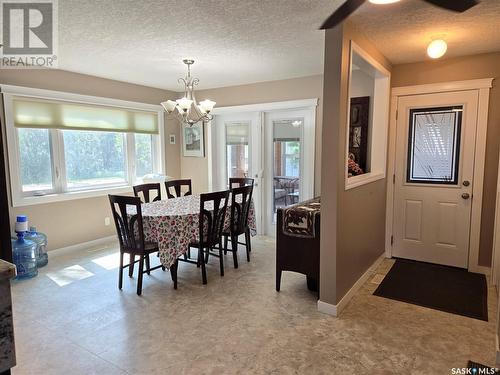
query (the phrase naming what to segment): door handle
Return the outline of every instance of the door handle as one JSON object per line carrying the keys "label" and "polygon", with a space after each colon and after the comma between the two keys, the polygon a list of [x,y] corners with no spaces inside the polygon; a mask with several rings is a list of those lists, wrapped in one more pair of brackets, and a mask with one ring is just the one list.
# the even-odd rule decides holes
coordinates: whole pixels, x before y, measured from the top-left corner
{"label": "door handle", "polygon": [[464,199],[468,199],[470,198],[470,194],[468,193],[464,193],[460,196]]}

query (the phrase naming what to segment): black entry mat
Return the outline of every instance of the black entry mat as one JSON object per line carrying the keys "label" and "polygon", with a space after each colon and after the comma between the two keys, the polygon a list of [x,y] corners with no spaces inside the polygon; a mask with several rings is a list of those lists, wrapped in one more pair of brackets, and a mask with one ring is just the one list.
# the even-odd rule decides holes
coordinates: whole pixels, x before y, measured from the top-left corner
{"label": "black entry mat", "polygon": [[472,273],[462,269],[408,260],[397,259],[395,263],[380,285],[373,294],[378,296],[413,304],[434,309],[481,320],[488,321],[487,302],[487,287],[485,275]]}

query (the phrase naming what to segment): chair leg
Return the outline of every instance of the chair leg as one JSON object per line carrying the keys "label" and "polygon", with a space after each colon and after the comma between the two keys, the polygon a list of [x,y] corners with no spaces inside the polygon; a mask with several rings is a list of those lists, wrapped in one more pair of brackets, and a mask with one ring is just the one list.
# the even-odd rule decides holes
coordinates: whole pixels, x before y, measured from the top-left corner
{"label": "chair leg", "polygon": [[118,285],[120,290],[122,289],[123,279],[123,261],[124,253],[120,251],[120,258],[119,275],[119,281]]}
{"label": "chair leg", "polygon": [[135,256],[136,255],[130,254],[129,255],[129,277],[133,277],[134,266]]}
{"label": "chair leg", "polygon": [[246,231],[245,235],[249,237],[246,240],[248,248],[249,253],[250,252],[252,251],[251,244],[251,239],[250,228],[247,228]]}
{"label": "chair leg", "polygon": [[209,260],[210,251],[213,249],[209,248],[208,247],[206,254],[205,253],[204,258],[206,265],[208,262],[208,258]]}
{"label": "chair leg", "polygon": [[248,263],[250,260],[250,250],[251,252],[250,243],[250,234],[248,230],[246,231],[245,232],[245,244],[247,259]]}
{"label": "chair leg", "polygon": [[143,254],[140,255],[140,256],[138,272],[137,292],[137,295],[141,295],[142,293],[142,286],[144,267],[144,262],[145,258]]}
{"label": "chair leg", "polygon": [[177,277],[178,265],[178,261],[177,258],[175,262],[170,268],[170,269],[172,280],[174,284],[174,289],[177,290]]}
{"label": "chair leg", "polygon": [[223,276],[224,276],[224,264],[223,255],[223,251],[221,246],[219,246],[219,252],[220,270],[220,275]]}
{"label": "chair leg", "polygon": [[[207,278],[205,262],[204,261],[203,248],[200,248],[199,251],[199,263],[201,264],[202,274],[202,281],[204,285],[207,284]],[[208,249],[207,250],[208,252]]]}
{"label": "chair leg", "polygon": [[224,255],[228,254],[227,253],[228,240],[228,236],[224,236]]}
{"label": "chair leg", "polygon": [[238,254],[238,237],[236,236],[231,236],[232,248],[233,257],[234,267],[236,270],[238,267],[238,258],[237,260]]}
{"label": "chair leg", "polygon": [[282,270],[277,267],[276,272],[276,291],[280,291],[281,280]]}
{"label": "chair leg", "polygon": [[201,265],[200,260],[200,254],[201,252],[199,248],[196,250],[198,251],[197,262],[197,267],[198,269]]}
{"label": "chair leg", "polygon": [[147,274],[150,275],[150,257],[148,253],[146,256],[145,254],[146,270]]}

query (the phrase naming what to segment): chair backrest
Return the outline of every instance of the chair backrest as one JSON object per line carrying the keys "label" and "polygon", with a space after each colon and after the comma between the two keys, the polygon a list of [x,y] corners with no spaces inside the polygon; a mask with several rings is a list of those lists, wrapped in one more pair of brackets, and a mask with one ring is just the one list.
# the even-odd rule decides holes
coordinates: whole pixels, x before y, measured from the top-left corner
{"label": "chair backrest", "polygon": [[126,252],[140,253],[144,251],[144,236],[142,215],[140,198],[127,196],[108,195],[115,224],[119,240],[121,251]]}
{"label": "chair backrest", "polygon": [[231,200],[231,212],[230,214],[231,232],[235,234],[243,234],[247,227],[252,195],[253,191],[253,186],[243,186],[231,190],[232,197]]}
{"label": "chair backrest", "polygon": [[203,247],[211,246],[219,244],[221,239],[229,197],[229,190],[225,191],[202,194],[200,196],[200,205],[199,228],[200,245]]}
{"label": "chair backrest", "polygon": [[254,184],[254,179],[250,178],[236,178],[232,177],[234,178],[229,178],[229,188],[232,189],[238,187],[249,186],[253,186]]}
{"label": "chair backrest", "polygon": [[[160,183],[147,183],[149,184],[145,184],[133,186],[134,195],[137,197],[141,197],[142,194],[142,203],[148,203],[157,201],[161,200],[161,187]],[[150,198],[150,192],[153,192],[151,191],[156,192],[155,196],[151,201]]]}
{"label": "chair backrest", "polygon": [[[165,182],[165,186],[167,194],[168,199],[184,196],[192,195],[192,189],[191,180],[189,179],[181,179],[179,180],[173,180],[167,181]],[[181,188],[183,187],[187,187],[187,191],[183,194],[182,195]],[[174,191],[172,193],[171,189],[172,187]]]}

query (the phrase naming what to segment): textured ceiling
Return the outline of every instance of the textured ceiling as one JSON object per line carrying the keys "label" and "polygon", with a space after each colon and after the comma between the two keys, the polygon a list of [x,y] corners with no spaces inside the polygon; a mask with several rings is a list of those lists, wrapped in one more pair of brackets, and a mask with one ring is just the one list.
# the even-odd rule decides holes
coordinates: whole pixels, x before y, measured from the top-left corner
{"label": "textured ceiling", "polygon": [[[186,73],[181,60],[186,57],[194,57],[193,75],[200,78],[200,89],[320,74],[323,70],[323,51],[324,33],[316,29],[343,0],[87,0],[59,0],[59,68],[66,70],[178,91],[182,90],[176,79]],[[481,4],[462,15],[458,15],[438,9],[419,0],[405,0],[397,4],[382,6],[366,4],[353,15],[352,19],[390,60],[395,63],[426,60],[425,49],[432,37],[444,34],[449,44],[448,56],[453,56],[500,50],[500,0],[483,0]]]}
{"label": "textured ceiling", "polygon": [[185,75],[185,66],[181,63],[184,57],[194,57],[193,75],[200,78],[200,89],[320,74],[323,70],[323,49],[324,33],[318,29],[326,14],[334,10],[342,0],[183,0],[109,0],[97,1],[65,0],[59,2],[59,68],[61,69],[174,90],[181,91],[177,78]]}
{"label": "textured ceiling", "polygon": [[387,5],[375,5],[367,3],[352,16],[352,20],[364,34],[368,36],[381,52],[394,64],[427,60],[426,49],[428,44],[435,38],[441,38],[447,40],[448,48],[445,58],[495,51],[500,51],[500,0],[481,0],[480,4],[460,14],[443,10],[428,4],[421,0],[405,0],[398,3]]}

